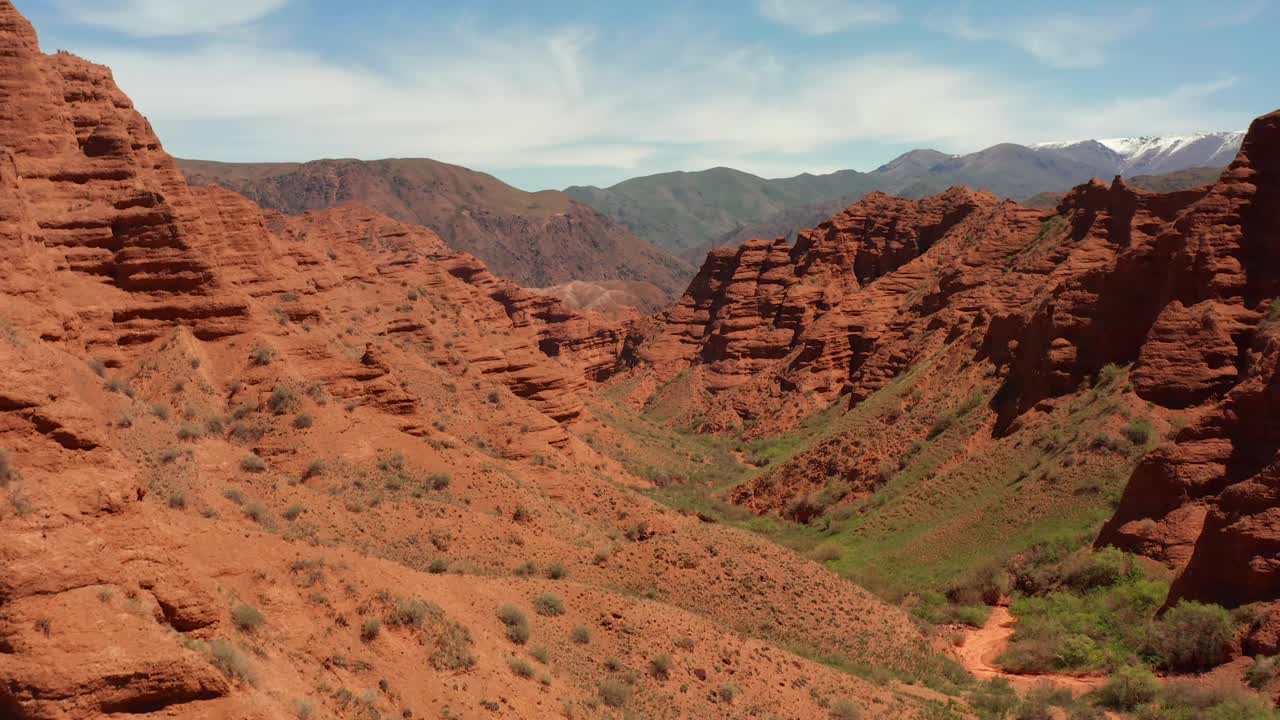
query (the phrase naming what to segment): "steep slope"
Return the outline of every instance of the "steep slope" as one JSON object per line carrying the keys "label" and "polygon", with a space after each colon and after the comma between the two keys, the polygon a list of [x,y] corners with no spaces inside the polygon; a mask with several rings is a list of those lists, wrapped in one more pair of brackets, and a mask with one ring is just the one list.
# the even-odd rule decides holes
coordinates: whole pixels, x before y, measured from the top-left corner
{"label": "steep slope", "polygon": [[905,615],[814,564],[759,539],[665,510],[628,489],[641,483],[572,435],[595,422],[581,407],[582,384],[613,371],[618,330],[494,277],[474,258],[447,250],[436,234],[354,205],[295,217],[264,211],[227,189],[188,188],[146,122],[103,68],[66,54],[42,56],[33,29],[8,0],[0,2],[0,374],[0,715],[16,718],[95,718],[119,714],[200,718],[542,716],[607,705],[651,717],[743,717],[764,712],[816,716],[841,697],[866,713],[919,718],[923,703],[895,684],[875,685],[787,650],[847,667],[883,667],[917,679],[937,670],[929,644]]}
{"label": "steep slope", "polygon": [[364,162],[357,160],[323,160],[306,163],[240,164],[179,159],[179,167],[193,185],[217,184],[239,192],[263,206],[291,214],[333,207],[349,202],[361,203],[402,221],[424,225],[438,232],[452,248],[476,255],[499,274],[527,286],[546,286],[574,280],[621,280],[651,283],[670,295],[679,291],[692,271],[686,264],[640,239],[587,206],[557,191],[526,193],[483,173],[427,159],[393,159]]}
{"label": "steep slope", "polygon": [[572,187],[565,191],[654,243],[695,261],[709,248],[736,244],[752,238],[785,235],[821,221],[868,192],[879,191],[907,198],[925,198],[957,185],[993,192],[1002,197],[1025,198],[1041,193],[1063,192],[1092,178],[1166,173],[1193,168],[1227,164],[1239,147],[1243,133],[1208,133],[1199,135],[1039,144],[1031,147],[1005,143],[960,156],[927,149],[910,151],[866,174],[846,170],[827,175],[809,175],[767,180],[724,167],[700,172],[669,173],[628,180],[608,188]]}
{"label": "steep slope", "polygon": [[[1274,545],[1272,471],[1280,441],[1274,436],[1276,295],[1280,293],[1280,247],[1276,247],[1280,113],[1255,120],[1237,158],[1216,184],[1161,194],[1095,181],[1076,187],[1049,213],[960,188],[917,202],[874,193],[822,225],[800,233],[796,242],[758,240],[712,252],[689,290],[636,350],[641,365],[626,376],[636,404],[673,422],[742,436],[764,469],[723,493],[733,502],[804,523],[825,517],[831,532],[795,530],[791,540],[839,547],[833,566],[856,575],[893,571],[897,583],[949,582],[994,558],[1009,557],[1056,533],[1101,533],[1099,541],[1152,556],[1181,571],[1170,596],[1236,604],[1280,598],[1268,558]],[[1112,496],[1120,507],[1103,529]],[[1167,434],[1174,442],[1145,457]]]}

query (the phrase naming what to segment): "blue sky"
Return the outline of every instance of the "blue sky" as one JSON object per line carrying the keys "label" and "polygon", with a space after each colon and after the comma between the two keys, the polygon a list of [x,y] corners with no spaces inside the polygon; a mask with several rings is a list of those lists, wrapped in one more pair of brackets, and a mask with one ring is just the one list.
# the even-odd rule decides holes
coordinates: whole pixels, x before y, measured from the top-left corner
{"label": "blue sky", "polygon": [[656,0],[633,2],[382,0],[15,0],[36,25],[44,50],[66,49],[109,66],[175,156],[233,161],[277,161],[340,157],[430,157],[483,170],[525,189],[559,188],[573,184],[607,184],[638,175],[727,165],[770,177],[853,168],[867,171],[914,147],[966,153],[1006,140],[1019,143],[1242,128],[1254,117],[1280,106],[1280,67],[1274,46],[1280,23],[1280,0],[1165,1],[1129,5],[1107,2],[909,2],[905,0]]}

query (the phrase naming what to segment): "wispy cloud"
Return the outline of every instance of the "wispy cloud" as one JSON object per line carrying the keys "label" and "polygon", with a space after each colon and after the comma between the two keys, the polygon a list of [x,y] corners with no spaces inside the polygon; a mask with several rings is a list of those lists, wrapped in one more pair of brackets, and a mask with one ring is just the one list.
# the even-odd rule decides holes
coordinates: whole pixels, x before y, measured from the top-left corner
{"label": "wispy cloud", "polygon": [[1230,3],[1216,3],[1212,5],[1206,5],[1201,11],[1201,21],[1205,26],[1218,28],[1235,27],[1247,24],[1260,17],[1266,10],[1268,6],[1267,0],[1245,0],[1234,5]]}
{"label": "wispy cloud", "polygon": [[818,35],[838,33],[857,26],[876,25],[895,22],[901,17],[894,3],[875,0],[757,0],[756,5],[758,12],[767,19],[807,34]]}
{"label": "wispy cloud", "polygon": [[989,66],[933,60],[913,52],[817,56],[780,53],[715,38],[667,36],[625,45],[597,28],[498,28],[480,23],[442,28],[438,41],[384,46],[375,63],[361,64],[264,40],[258,33],[225,32],[183,42],[73,49],[108,65],[175,154],[226,160],[302,160],[323,157],[429,157],[482,169],[593,167],[592,178],[718,165],[739,166],[776,176],[833,168],[844,147],[934,147],[949,152],[972,151],[1001,141],[1028,142],[1234,126],[1240,122],[1211,100],[1234,82],[1230,78],[1104,101],[1068,100],[1051,87],[1019,81]]}
{"label": "wispy cloud", "polygon": [[140,37],[178,36],[209,33],[246,24],[264,17],[286,5],[288,0],[57,0],[62,11],[77,21]]}
{"label": "wispy cloud", "polygon": [[959,5],[950,10],[931,13],[928,24],[940,30],[966,40],[978,42],[998,42],[1012,45],[1028,53],[1045,64],[1058,68],[1090,68],[1105,65],[1112,45],[1136,33],[1152,22],[1153,14],[1150,8],[1140,7],[1121,14],[1093,15],[1056,14],[1040,17],[1018,17],[985,18],[979,23],[973,19],[967,6]]}

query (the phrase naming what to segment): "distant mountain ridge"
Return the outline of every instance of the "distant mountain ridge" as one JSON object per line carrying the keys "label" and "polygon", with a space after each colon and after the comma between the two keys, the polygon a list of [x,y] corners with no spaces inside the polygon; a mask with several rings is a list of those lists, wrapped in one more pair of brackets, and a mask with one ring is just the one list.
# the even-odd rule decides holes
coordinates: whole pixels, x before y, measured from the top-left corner
{"label": "distant mountain ridge", "polygon": [[1102,157],[1108,157],[1105,151],[1110,151],[1117,163],[1117,175],[1143,175],[1168,173],[1192,167],[1212,167],[1228,165],[1237,153],[1244,137],[1244,131],[1226,132],[1202,132],[1183,135],[1149,136],[1035,144],[1031,148],[1088,154],[1097,152],[1094,146],[1102,146]]}
{"label": "distant mountain ridge", "polygon": [[914,199],[935,195],[958,184],[1021,200],[1044,193],[1063,192],[1095,177],[1158,175],[1194,168],[1227,166],[1240,147],[1244,133],[1231,131],[1018,145],[1004,142],[973,153],[955,155],[932,149],[910,150],[870,172],[843,170],[825,175],[804,174],[790,178],[766,179],[728,168],[662,174],[630,179],[607,188],[576,186],[567,188],[564,193],[591,206],[652,243],[690,260],[725,240],[742,241],[744,231],[757,227],[785,233],[803,227],[875,190]]}

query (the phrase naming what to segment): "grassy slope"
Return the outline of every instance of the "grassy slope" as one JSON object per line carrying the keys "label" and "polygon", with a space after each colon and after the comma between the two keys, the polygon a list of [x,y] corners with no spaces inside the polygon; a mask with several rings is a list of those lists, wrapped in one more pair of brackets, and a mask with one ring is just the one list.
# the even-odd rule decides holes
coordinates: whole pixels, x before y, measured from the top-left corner
{"label": "grassy slope", "polygon": [[[1126,391],[1123,373],[1096,389],[1082,391],[1054,411],[1007,438],[992,440],[989,411],[982,405],[956,417],[949,428],[905,454],[890,480],[873,495],[830,510],[826,516],[805,526],[771,514],[758,517],[723,500],[728,490],[748,478],[778,466],[819,445],[886,432],[886,415],[919,397],[915,386],[929,367],[926,362],[847,412],[837,405],[814,415],[789,434],[752,442],[705,436],[665,426],[660,409],[663,393],[681,391],[678,378],[641,414],[620,402],[630,388],[616,385],[594,409],[598,417],[616,432],[613,440],[598,439],[596,447],[649,476],[668,474],[675,482],[651,492],[655,498],[673,507],[743,526],[803,553],[823,546],[829,567],[887,596],[946,587],[993,559],[1005,559],[1037,543],[1064,538],[1076,545],[1087,545],[1108,515],[1137,459],[1157,440],[1153,437],[1141,446],[1123,438],[1124,428],[1143,417],[1146,406]],[[914,419],[937,417],[938,406],[927,398],[916,401],[894,425],[909,426]],[[739,457],[770,460],[763,470],[738,461]]]}

